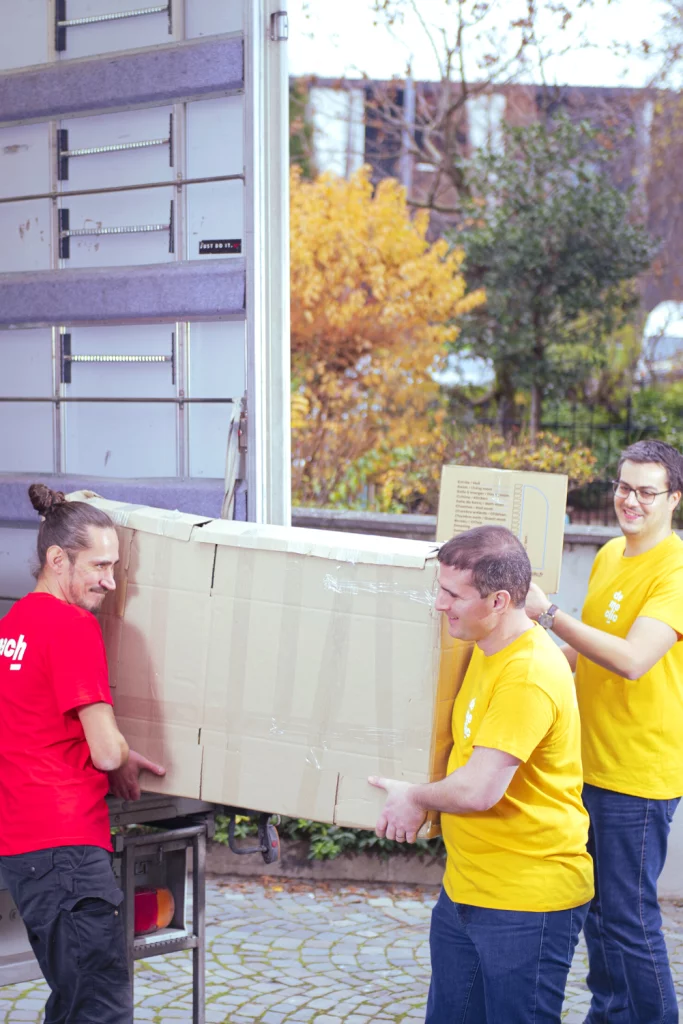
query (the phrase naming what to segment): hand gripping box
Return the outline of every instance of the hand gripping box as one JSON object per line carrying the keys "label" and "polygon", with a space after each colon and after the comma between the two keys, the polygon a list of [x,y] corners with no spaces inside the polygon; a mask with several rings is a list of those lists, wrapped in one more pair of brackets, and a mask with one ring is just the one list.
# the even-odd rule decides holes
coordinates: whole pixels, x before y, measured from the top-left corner
{"label": "hand gripping box", "polygon": [[[423,542],[223,521],[94,499],[115,520],[122,544],[116,592],[106,599],[101,615],[117,718],[130,745],[168,768],[165,780],[145,779],[148,788],[218,803],[372,829],[383,803],[383,794],[366,783],[369,773],[421,783],[442,778],[450,751],[452,704],[471,656],[471,646],[450,640],[434,608],[438,567],[435,545]],[[436,818],[422,834],[437,834]]]}

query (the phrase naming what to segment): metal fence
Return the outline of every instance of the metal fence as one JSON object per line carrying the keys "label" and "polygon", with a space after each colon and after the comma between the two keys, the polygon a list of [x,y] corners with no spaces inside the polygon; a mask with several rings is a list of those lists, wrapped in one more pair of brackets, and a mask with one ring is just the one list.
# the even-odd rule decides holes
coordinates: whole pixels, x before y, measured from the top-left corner
{"label": "metal fence", "polygon": [[[598,460],[598,465],[611,475],[616,469],[619,453],[635,441],[650,437],[656,437],[662,426],[635,416],[630,396],[621,414],[609,414],[599,406],[588,406],[577,403],[569,406],[565,403],[557,406],[547,405],[540,426],[541,432],[553,434],[571,443],[572,447],[589,447]],[[507,434],[520,432],[529,426],[520,420],[502,421],[485,416],[481,418],[477,417],[477,423],[495,428]]]}
{"label": "metal fence", "polygon": [[[596,457],[599,473],[599,478],[584,486],[570,490],[568,498],[568,515],[573,524],[616,525],[611,482],[615,478],[620,452],[638,440],[657,437],[661,432],[661,425],[640,420],[634,413],[630,396],[621,415],[607,415],[604,409],[582,405],[547,407],[540,429],[570,442],[573,448],[588,447]],[[525,425],[520,422],[507,422],[501,425],[499,421],[480,419],[479,423],[504,429],[506,433],[522,430]],[[683,528],[683,506],[675,513],[674,524],[678,529]]]}

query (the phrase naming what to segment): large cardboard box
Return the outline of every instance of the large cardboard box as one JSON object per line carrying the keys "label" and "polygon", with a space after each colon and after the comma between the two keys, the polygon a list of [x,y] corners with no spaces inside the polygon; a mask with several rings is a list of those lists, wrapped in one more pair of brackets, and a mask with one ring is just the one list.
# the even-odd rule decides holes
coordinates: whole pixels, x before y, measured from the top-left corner
{"label": "large cardboard box", "polygon": [[[383,794],[366,783],[369,773],[421,783],[444,776],[451,743],[451,708],[471,654],[471,646],[451,641],[434,609],[438,565],[435,545],[422,542],[202,519],[193,516],[96,500],[116,521],[122,547],[115,593],[106,599],[101,616],[117,718],[130,745],[167,766],[164,780],[149,780],[149,788],[213,802],[372,829],[383,803]],[[435,817],[423,834],[437,834]]]}
{"label": "large cardboard box", "polygon": [[437,522],[437,541],[443,543],[458,534],[477,526],[488,524],[506,526],[521,540],[530,558],[534,579],[548,595],[559,591],[568,480],[566,475],[537,472],[517,471],[454,465],[443,466]]}

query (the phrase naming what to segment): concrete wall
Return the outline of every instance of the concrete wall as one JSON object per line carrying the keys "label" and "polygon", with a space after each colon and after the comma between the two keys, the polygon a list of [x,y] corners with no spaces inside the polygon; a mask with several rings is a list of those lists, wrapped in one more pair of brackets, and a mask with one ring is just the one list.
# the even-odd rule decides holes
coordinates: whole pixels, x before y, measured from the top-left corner
{"label": "concrete wall", "polygon": [[[338,511],[294,509],[293,524],[299,526],[429,540],[434,540],[436,517]],[[564,554],[560,589],[556,602],[561,609],[575,616],[580,615],[592,563],[599,548],[619,531],[612,527],[567,526],[565,530]],[[10,607],[14,600],[31,590],[34,584],[31,570],[35,549],[36,529],[25,524],[0,521],[0,616]],[[666,897],[683,898],[683,806],[673,825],[668,861],[660,882],[660,894]]]}

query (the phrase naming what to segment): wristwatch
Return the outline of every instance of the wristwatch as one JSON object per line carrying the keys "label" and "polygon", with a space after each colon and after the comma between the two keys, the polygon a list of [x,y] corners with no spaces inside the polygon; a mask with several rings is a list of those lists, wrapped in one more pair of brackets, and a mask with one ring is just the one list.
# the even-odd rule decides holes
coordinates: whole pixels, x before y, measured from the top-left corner
{"label": "wristwatch", "polygon": [[558,606],[552,603],[547,610],[539,615],[538,622],[545,630],[553,630],[555,616],[558,610]]}

